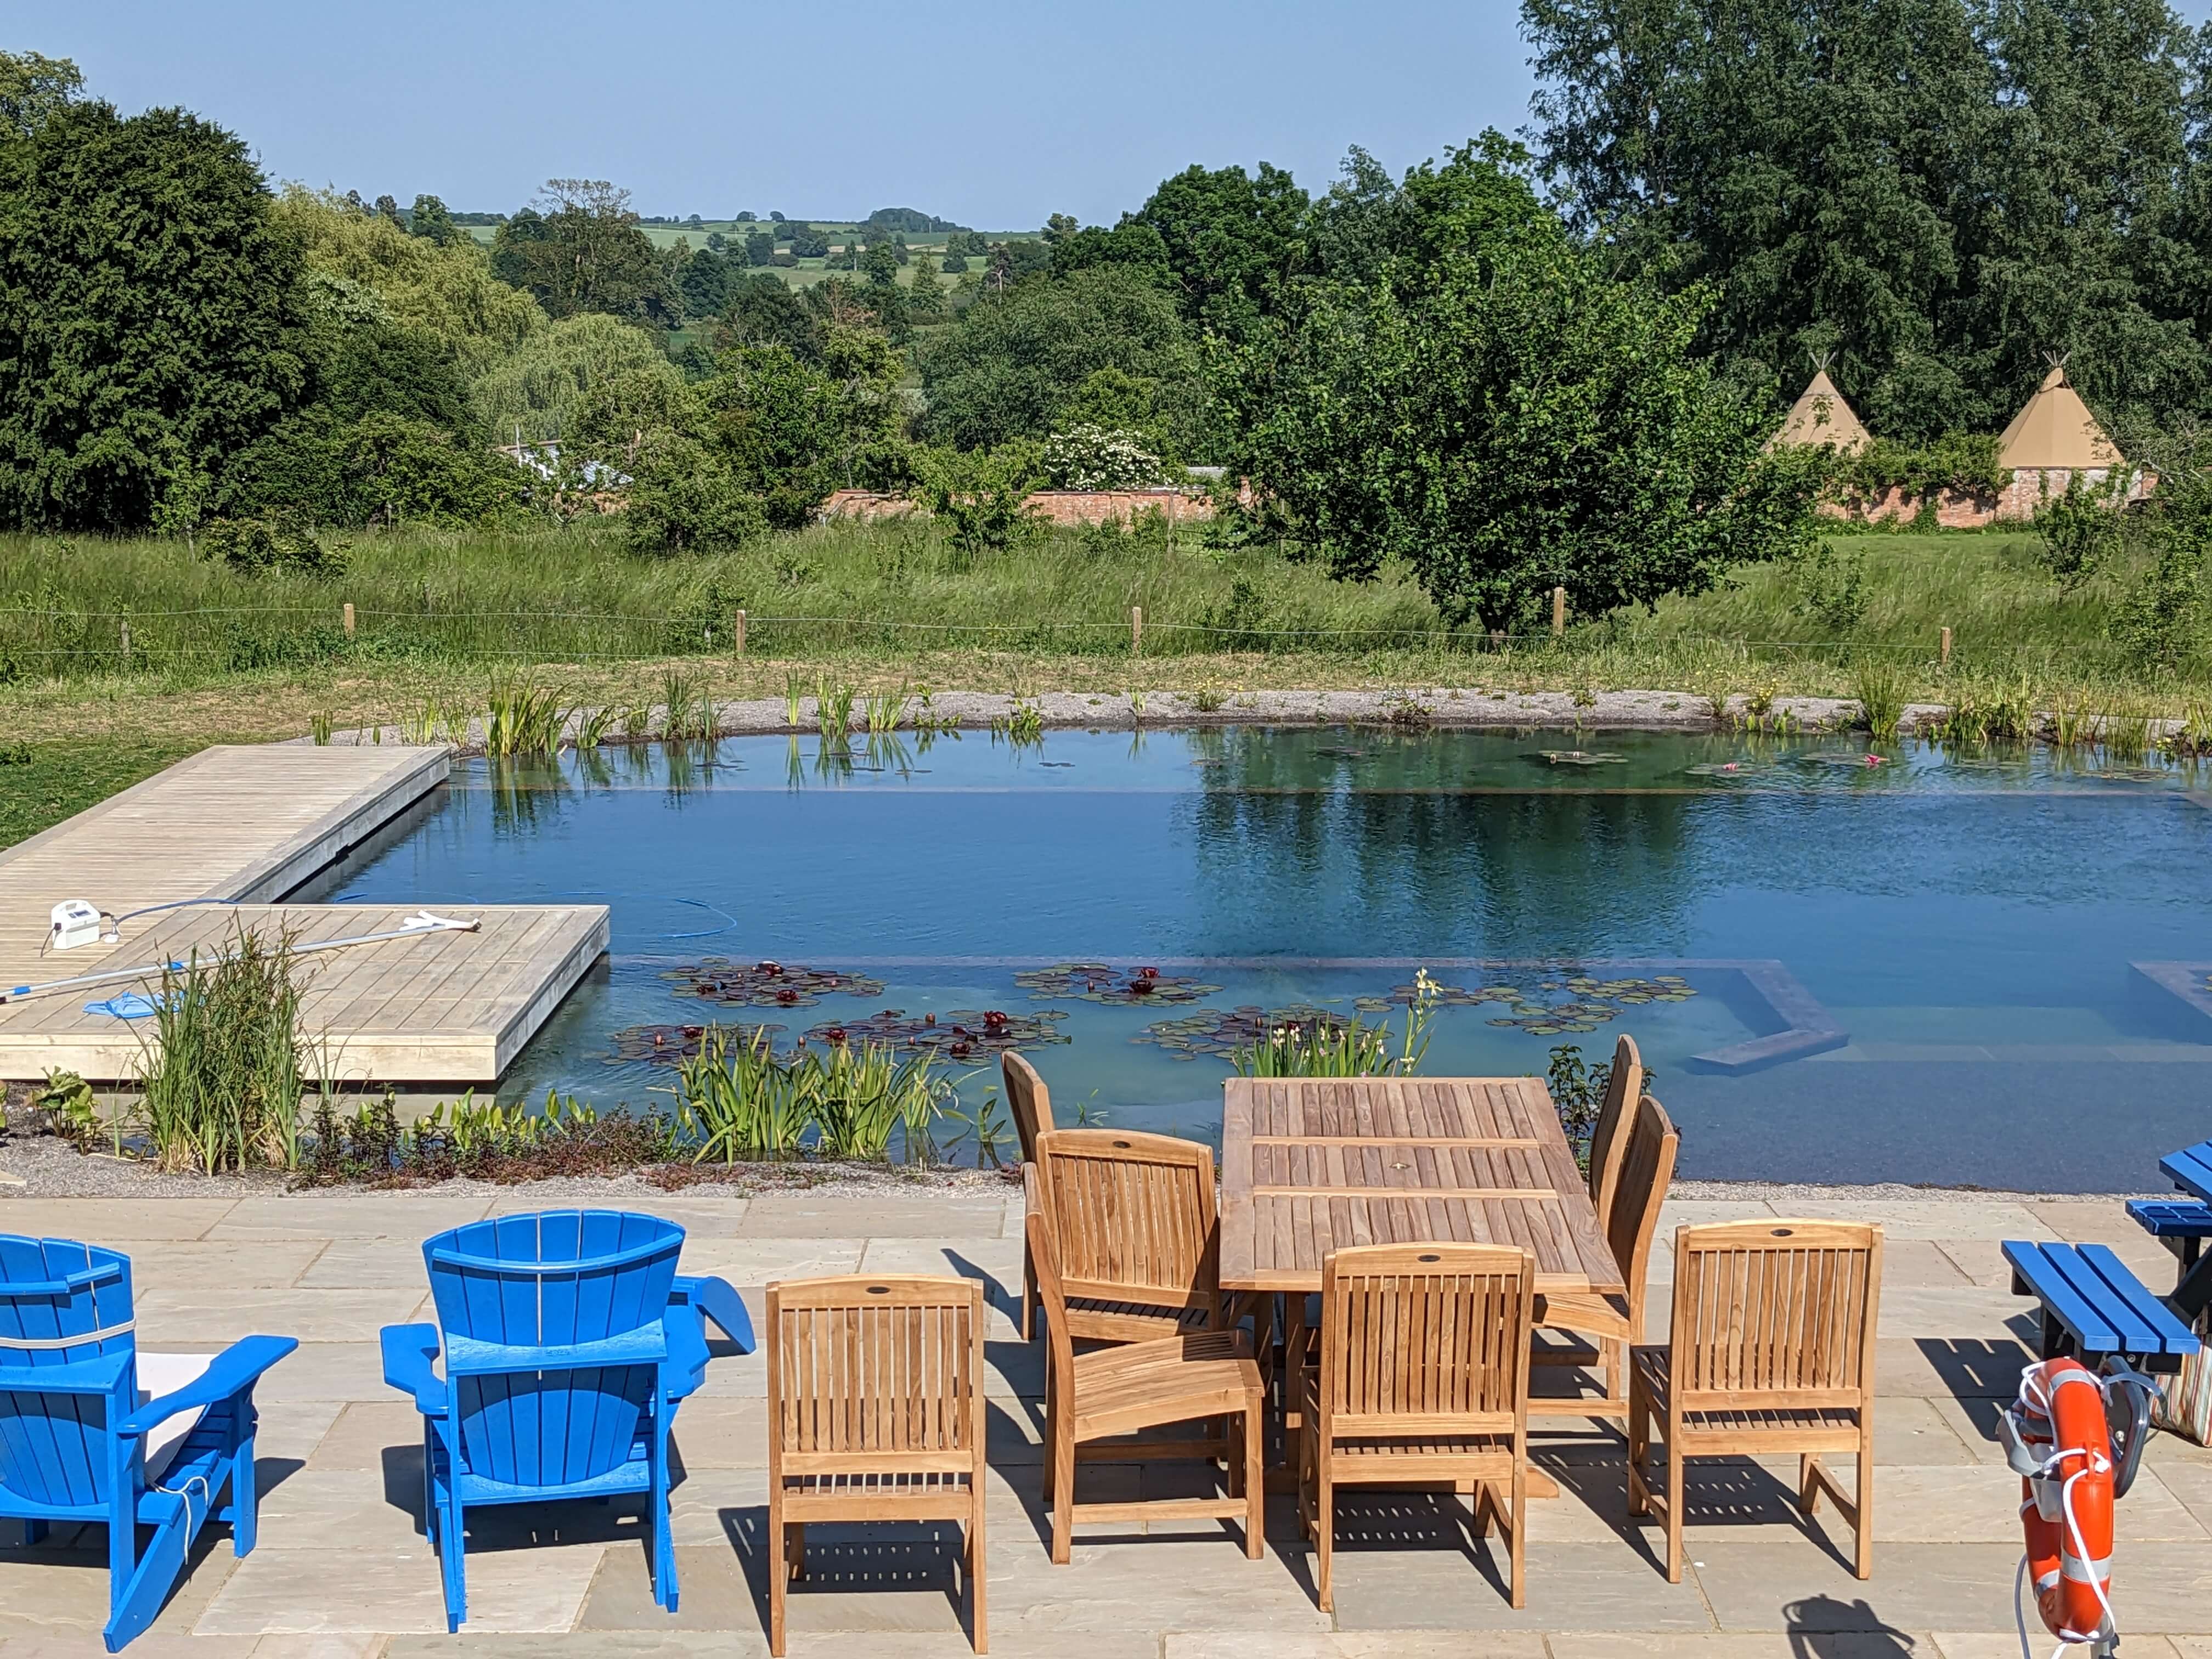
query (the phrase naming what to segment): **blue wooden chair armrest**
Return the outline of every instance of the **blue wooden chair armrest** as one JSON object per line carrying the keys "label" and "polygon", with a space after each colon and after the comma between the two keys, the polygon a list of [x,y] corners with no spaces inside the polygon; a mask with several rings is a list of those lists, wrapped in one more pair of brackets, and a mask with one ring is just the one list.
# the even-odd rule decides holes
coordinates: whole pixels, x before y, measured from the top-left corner
{"label": "blue wooden chair armrest", "polygon": [[672,1403],[687,1398],[703,1383],[710,1357],[699,1309],[687,1303],[672,1299],[664,1316],[667,1354],[662,1372],[667,1398]]}
{"label": "blue wooden chair armrest", "polygon": [[697,1310],[715,1324],[742,1354],[755,1351],[756,1340],[749,1314],[737,1291],[726,1279],[714,1276],[678,1276],[673,1282],[672,1298]]}
{"label": "blue wooden chair armrest", "polygon": [[187,1410],[204,1408],[228,1401],[251,1389],[267,1370],[296,1350],[299,1342],[294,1338],[258,1334],[241,1339],[216,1356],[196,1380],[181,1389],[153,1400],[125,1418],[114,1429],[118,1437],[140,1437],[173,1415]]}
{"label": "blue wooden chair armrest", "polygon": [[447,1413],[447,1398],[446,1383],[436,1376],[433,1364],[441,1349],[438,1328],[427,1323],[383,1327],[379,1336],[386,1384],[413,1396],[418,1411],[426,1417],[442,1418]]}
{"label": "blue wooden chair armrest", "polygon": [[[124,1370],[132,1362],[131,1351],[125,1350],[66,1364],[35,1367],[38,1392],[70,1395],[105,1395],[112,1393]],[[10,1374],[27,1377],[31,1370]]]}

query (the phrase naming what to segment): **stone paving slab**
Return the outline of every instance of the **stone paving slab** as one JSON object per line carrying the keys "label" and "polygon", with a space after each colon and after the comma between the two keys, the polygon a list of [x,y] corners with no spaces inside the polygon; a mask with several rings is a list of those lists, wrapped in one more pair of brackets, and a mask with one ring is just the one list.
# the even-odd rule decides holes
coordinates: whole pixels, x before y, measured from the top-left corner
{"label": "stone paving slab", "polygon": [[[729,1276],[757,1316],[771,1278],[860,1271],[954,1273],[982,1280],[988,1298],[991,1645],[1000,1656],[1091,1659],[2010,1659],[2016,1486],[1990,1435],[2027,1359],[2027,1302],[2010,1296],[1996,1246],[2004,1237],[2105,1238],[2154,1281],[2172,1267],[2112,1204],[1991,1198],[1673,1201],[1653,1267],[1655,1332],[1663,1327],[1674,1224],[1783,1212],[1881,1219],[1889,1227],[1875,1422],[1877,1576],[1863,1584],[1848,1573],[1849,1537],[1830,1507],[1809,1522],[1795,1510],[1791,1459],[1692,1465],[1685,1583],[1664,1583],[1656,1526],[1629,1519],[1618,1431],[1574,1420],[1539,1429],[1538,1460],[1566,1489],[1530,1511],[1528,1607],[1506,1606],[1498,1540],[1470,1537],[1465,1500],[1430,1494],[1347,1493],[1340,1507],[1335,1613],[1315,1607],[1310,1554],[1287,1496],[1270,1501],[1267,1558],[1246,1561],[1234,1525],[1212,1522],[1080,1528],[1069,1565],[1049,1563],[1037,1487],[1044,1380],[1042,1347],[1018,1343],[1019,1196],[876,1188],[621,1194],[687,1227],[686,1268]],[[684,1595],[673,1619],[651,1602],[642,1522],[623,1506],[556,1505],[489,1514],[471,1530],[470,1627],[445,1635],[436,1562],[419,1533],[420,1419],[382,1384],[376,1326],[428,1316],[421,1239],[465,1219],[537,1208],[528,1188],[110,1200],[0,1198],[0,1230],[115,1241],[133,1255],[148,1349],[199,1352],[252,1329],[306,1337],[261,1389],[262,1547],[241,1564],[212,1527],[185,1585],[133,1654],[143,1659],[499,1659],[764,1653],[765,1373],[758,1358],[720,1357],[677,1420],[679,1483],[672,1505]],[[791,1599],[793,1656],[914,1659],[967,1652],[951,1527],[813,1528],[811,1575]],[[2212,1659],[2212,1454],[2161,1436],[2120,1512],[2116,1591],[2136,1659]],[[0,1659],[70,1659],[95,1653],[106,1597],[101,1528],[62,1528],[40,1550],[0,1545]],[[1189,1466],[1093,1465],[1081,1475],[1085,1497],[1158,1497],[1212,1487],[1212,1475]]]}

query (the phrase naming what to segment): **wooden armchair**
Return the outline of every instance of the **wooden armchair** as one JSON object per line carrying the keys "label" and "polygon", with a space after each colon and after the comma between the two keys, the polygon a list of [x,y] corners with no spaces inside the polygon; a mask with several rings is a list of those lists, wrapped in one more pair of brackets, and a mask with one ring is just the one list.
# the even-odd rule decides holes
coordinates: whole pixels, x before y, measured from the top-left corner
{"label": "wooden armchair", "polygon": [[[1264,1387],[1247,1333],[1241,1329],[1202,1331],[1119,1344],[1079,1354],[1059,1272],[1054,1231],[1042,1209],[1031,1209],[1025,1220],[1025,1237],[1036,1268],[1050,1346],[1047,1385],[1043,1498],[1052,1512],[1051,1560],[1060,1565],[1069,1561],[1073,1527],[1077,1522],[1242,1518],[1248,1559],[1264,1557]],[[1150,1462],[1172,1459],[1221,1460],[1227,1467],[1228,1497],[1086,1504],[1074,1502],[1075,1467],[1079,1461]],[[1223,1435],[1177,1442],[1109,1439],[1164,1425],[1205,1420],[1208,1426],[1233,1414],[1243,1418],[1242,1452]]]}
{"label": "wooden armchair", "polygon": [[[1498,1519],[1509,1540],[1510,1605],[1524,1606],[1524,1525],[1528,1462],[1527,1417],[1534,1273],[1534,1255],[1519,1247],[1414,1243],[1340,1249],[1324,1263],[1318,1364],[1302,1368],[1301,1516],[1316,1547],[1318,1606],[1332,1612],[1334,1496],[1336,1486],[1474,1483],[1476,1525],[1484,1534]],[[1501,1486],[1510,1495],[1504,1513],[1498,1501]]]}
{"label": "wooden armchair", "polygon": [[1100,1129],[1061,1129],[1038,1136],[1038,1188],[1054,1243],[1065,1304],[1067,1332],[1072,1340],[1133,1342],[1223,1328],[1218,1276],[1218,1236],[1212,1154],[1206,1146],[1165,1136]]}
{"label": "wooden armchair", "polygon": [[[1539,1367],[1603,1372],[1603,1393],[1532,1396],[1529,1413],[1539,1417],[1583,1417],[1626,1420],[1628,1412],[1630,1348],[1643,1340],[1650,1251],[1676,1161],[1680,1136],[1661,1104],[1647,1095],[1639,1101],[1632,1132],[1621,1138],[1610,1212],[1600,1211],[1607,1243],[1628,1288],[1625,1296],[1583,1292],[1540,1296],[1534,1317],[1541,1330],[1532,1358]],[[1567,1340],[1553,1340],[1542,1333],[1565,1332]]]}
{"label": "wooden armchair", "polygon": [[1638,1107],[1644,1092],[1644,1072],[1635,1041],[1625,1033],[1619,1037],[1597,1118],[1592,1128],[1588,1172],[1588,1190],[1601,1222],[1609,1215]]}
{"label": "wooden armchair", "polygon": [[769,1443],[768,1521],[770,1654],[785,1654],[787,1582],[804,1571],[804,1528],[810,1522],[957,1521],[963,1525],[974,1651],[986,1652],[984,1304],[979,1282],[952,1278],[845,1276],[771,1284],[767,1290],[767,1377]]}
{"label": "wooden armchair", "polygon": [[[1665,1513],[1667,1577],[1680,1582],[1686,1461],[1691,1456],[1800,1455],[1799,1506],[1809,1517],[1824,1487],[1851,1522],[1855,1534],[1855,1573],[1863,1580],[1872,1574],[1872,1415],[1882,1236],[1878,1226],[1826,1221],[1757,1220],[1679,1228],[1675,1238],[1675,1276],[1670,1344],[1633,1348],[1629,1418],[1629,1510],[1644,1516],[1658,1502]],[[1662,1426],[1668,1473],[1663,1501],[1652,1489],[1644,1466],[1655,1418]],[[1820,1461],[1829,1451],[1855,1454],[1856,1496],[1848,1498]]]}
{"label": "wooden armchair", "polygon": [[[1038,1136],[1055,1127],[1048,1088],[1032,1064],[1018,1054],[1009,1050],[1001,1055],[1002,1084],[1017,1131],[1024,1174],[1035,1166]],[[1019,1327],[1024,1343],[1032,1340],[1036,1299],[1034,1270],[1024,1249]],[[1025,1198],[1030,1190],[1025,1178]]]}

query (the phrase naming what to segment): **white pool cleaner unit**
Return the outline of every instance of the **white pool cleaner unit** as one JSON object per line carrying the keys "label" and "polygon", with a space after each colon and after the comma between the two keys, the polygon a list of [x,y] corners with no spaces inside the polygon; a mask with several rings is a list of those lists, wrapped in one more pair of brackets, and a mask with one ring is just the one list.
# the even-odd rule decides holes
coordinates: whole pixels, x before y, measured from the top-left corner
{"label": "white pool cleaner unit", "polygon": [[52,907],[48,949],[64,950],[100,942],[102,912],[90,902],[82,899],[70,899]]}

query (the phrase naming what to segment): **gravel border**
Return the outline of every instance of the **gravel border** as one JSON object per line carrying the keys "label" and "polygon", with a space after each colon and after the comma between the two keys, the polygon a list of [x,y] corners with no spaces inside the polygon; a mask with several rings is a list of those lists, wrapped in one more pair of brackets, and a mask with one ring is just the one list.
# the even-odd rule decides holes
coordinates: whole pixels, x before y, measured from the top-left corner
{"label": "gravel border", "polygon": [[[1717,711],[1708,698],[1686,691],[1528,692],[1474,687],[1410,687],[1386,691],[1260,690],[1256,691],[1084,693],[1047,691],[1027,696],[954,690],[904,700],[899,730],[913,732],[918,720],[967,730],[990,729],[1031,712],[1044,729],[1161,729],[1243,726],[1378,726],[1407,729],[1729,731],[1752,716],[1748,698],[1729,696]],[[738,701],[716,706],[718,736],[812,734],[820,731],[818,702],[810,695],[799,699],[798,724],[782,698]],[[1852,699],[1778,696],[1764,715],[1804,731],[1843,731],[1860,721],[1860,704]],[[400,727],[386,726],[332,732],[331,744],[402,743]],[[1945,715],[1943,704],[1907,704],[1899,730],[1905,735]],[[476,720],[459,745],[465,753],[482,749],[483,721]],[[852,731],[864,733],[865,702],[854,703]],[[584,716],[577,710],[566,728],[572,738]],[[655,708],[654,724],[665,726],[666,710]]]}
{"label": "gravel border", "polygon": [[[1003,1172],[959,1168],[915,1170],[846,1165],[791,1164],[718,1170],[693,1186],[665,1188],[635,1174],[602,1178],[566,1177],[514,1184],[460,1180],[416,1185],[406,1189],[495,1197],[526,1189],[551,1206],[603,1204],[627,1194],[673,1198],[708,1194],[815,1188],[965,1192],[1013,1190],[1013,1182]],[[361,1185],[295,1188],[278,1173],[214,1177],[164,1173],[138,1161],[80,1154],[56,1138],[19,1135],[0,1141],[0,1213],[10,1199],[69,1198],[164,1199],[368,1194],[396,1188]],[[2111,1200],[2144,1194],[2023,1192],[1996,1188],[1928,1187],[1895,1183],[1842,1184],[1678,1180],[1670,1189],[1674,1199],[1699,1201],[2038,1202]]]}

